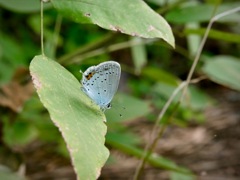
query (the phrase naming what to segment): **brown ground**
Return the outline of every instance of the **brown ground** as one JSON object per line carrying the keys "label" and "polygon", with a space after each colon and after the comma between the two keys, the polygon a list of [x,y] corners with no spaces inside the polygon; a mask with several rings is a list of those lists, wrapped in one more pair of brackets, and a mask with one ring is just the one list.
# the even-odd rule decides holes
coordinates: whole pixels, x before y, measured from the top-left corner
{"label": "brown ground", "polygon": [[[202,180],[236,180],[240,179],[240,93],[224,89],[222,89],[212,95],[217,98],[217,106],[206,109],[205,113],[207,120],[203,125],[192,125],[186,128],[172,127],[174,126],[169,127],[160,141],[156,149],[158,153],[172,160],[178,164],[189,168],[197,175],[197,179]],[[66,161],[56,155],[45,153],[48,152],[46,147],[42,148],[38,148],[43,150],[36,152],[29,152],[31,158],[25,157],[28,161],[27,168],[27,172],[29,179],[40,180],[46,179],[67,180],[75,179],[75,175],[68,161]],[[140,162],[136,159],[115,150],[110,153],[118,160],[116,164],[110,166],[106,165],[102,171],[101,180],[127,180],[132,178],[137,165]],[[169,179],[169,173],[166,171],[147,166],[141,179],[145,180],[165,179]],[[147,139],[149,133],[152,127],[143,122],[139,122],[134,129],[142,129],[144,125],[144,131],[139,131],[143,138],[143,139]]]}

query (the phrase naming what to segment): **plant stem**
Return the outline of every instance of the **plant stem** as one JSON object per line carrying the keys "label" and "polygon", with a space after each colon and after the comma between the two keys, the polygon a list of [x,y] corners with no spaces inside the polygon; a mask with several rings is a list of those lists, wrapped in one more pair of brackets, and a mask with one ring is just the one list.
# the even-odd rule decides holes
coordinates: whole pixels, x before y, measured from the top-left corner
{"label": "plant stem", "polygon": [[108,33],[108,34],[104,36],[104,37],[97,41],[94,41],[93,43],[85,45],[86,46],[81,46],[81,47],[59,58],[58,57],[58,62],[62,64],[70,64],[74,62],[71,62],[79,58],[80,56],[81,58],[81,54],[89,51],[97,47],[101,46],[109,41],[114,37],[117,35],[113,33]]}
{"label": "plant stem", "polygon": [[[160,131],[158,127],[163,116],[172,102],[175,97],[185,85],[186,83],[187,82],[182,82],[174,91],[171,96],[168,100],[164,106],[157,119],[155,123],[152,132],[151,130],[150,140],[145,147],[144,152],[145,152],[143,157],[135,172],[133,180],[138,180],[141,172],[143,170],[145,163],[152,151],[155,145],[153,145],[157,142],[158,138],[156,138],[161,136],[159,135],[162,134],[165,129],[165,126],[161,126]],[[155,137],[155,136],[157,133],[157,137]]]}
{"label": "plant stem", "polygon": [[54,29],[54,31],[52,43],[53,48],[52,51],[53,58],[57,57],[56,56],[56,52],[58,41],[60,31],[62,22],[62,16],[60,15],[58,15],[56,21]]}
{"label": "plant stem", "polygon": [[45,56],[44,49],[44,41],[43,38],[44,34],[43,30],[44,32],[43,21],[43,1],[41,0],[41,7],[40,11],[41,15],[40,14],[41,18],[40,19],[41,23],[40,21],[41,27],[41,52],[43,56]]}
{"label": "plant stem", "polygon": [[203,79],[202,78],[196,79],[191,80],[194,71],[198,62],[204,45],[208,36],[208,34],[210,30],[213,23],[220,18],[233,13],[240,11],[240,7],[238,7],[217,15],[211,19],[209,23],[203,39],[201,42],[200,46],[197,53],[192,66],[188,75],[188,77],[186,81],[181,83],[174,91],[163,108],[156,121],[152,131],[149,143],[145,146],[144,152],[145,152],[138,167],[137,168],[134,175],[134,180],[138,180],[141,172],[143,170],[145,163],[153,150],[155,144],[163,132],[165,127],[161,127],[159,131],[158,124],[159,126],[160,122],[166,111],[179,91],[183,89],[183,92],[180,99],[179,103],[180,103],[188,86],[191,82],[196,83]]}

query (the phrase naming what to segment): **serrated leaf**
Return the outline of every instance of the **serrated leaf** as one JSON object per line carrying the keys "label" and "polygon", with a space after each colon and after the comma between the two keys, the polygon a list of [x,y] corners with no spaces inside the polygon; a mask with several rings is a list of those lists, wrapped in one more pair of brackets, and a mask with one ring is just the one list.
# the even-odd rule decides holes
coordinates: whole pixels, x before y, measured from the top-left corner
{"label": "serrated leaf", "polygon": [[51,0],[54,7],[66,16],[69,17],[75,21],[81,23],[92,23],[97,25],[103,28],[131,35],[136,36],[147,38],[161,38],[174,47],[175,43],[171,28],[170,27],[163,17],[153,11],[144,1],[140,0],[122,0],[118,1],[110,0],[87,0],[89,1],[81,0]]}
{"label": "serrated leaf", "polygon": [[234,57],[230,56],[219,55],[208,59],[209,60],[205,61],[205,64],[202,70],[212,81],[213,79],[213,81],[226,86],[233,89],[240,91],[240,60]]}
{"label": "serrated leaf", "polygon": [[77,79],[63,67],[54,61],[44,56],[35,56],[30,65],[30,70],[33,81],[41,101],[48,110],[50,114],[51,119],[60,130],[69,150],[74,168],[77,175],[78,179],[84,179],[89,180],[95,179],[100,175],[100,171],[109,156],[109,150],[104,146],[105,138],[104,138],[107,129],[104,123],[105,117],[98,106],[93,103],[81,90],[81,86]]}

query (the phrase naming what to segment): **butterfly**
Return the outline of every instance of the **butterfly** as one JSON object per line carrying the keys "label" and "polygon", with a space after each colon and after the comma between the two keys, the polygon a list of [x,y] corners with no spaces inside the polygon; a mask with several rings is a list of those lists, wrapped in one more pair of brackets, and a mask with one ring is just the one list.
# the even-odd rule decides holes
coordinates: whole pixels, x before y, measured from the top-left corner
{"label": "butterfly", "polygon": [[83,93],[84,91],[96,104],[100,106],[101,110],[104,111],[107,109],[111,108],[111,104],[110,104],[118,88],[120,78],[121,74],[121,67],[119,63],[114,61],[109,61],[101,63],[99,65],[90,67],[83,73],[81,81]]}

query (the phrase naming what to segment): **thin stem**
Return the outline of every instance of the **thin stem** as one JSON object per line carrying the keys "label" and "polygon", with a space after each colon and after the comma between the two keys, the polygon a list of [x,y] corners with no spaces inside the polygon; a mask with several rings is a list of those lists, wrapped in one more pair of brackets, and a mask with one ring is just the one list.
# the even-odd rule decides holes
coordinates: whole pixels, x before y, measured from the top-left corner
{"label": "thin stem", "polygon": [[[159,129],[158,126],[160,122],[166,111],[179,91],[183,89],[183,92],[179,102],[180,103],[185,91],[186,91],[188,85],[192,82],[192,83],[196,83],[203,79],[202,77],[197,79],[191,80],[194,71],[197,64],[204,45],[206,41],[208,34],[213,23],[214,22],[218,19],[222,17],[236,12],[240,10],[240,7],[238,7],[233,9],[226,12],[220,14],[212,18],[208,25],[208,26],[203,39],[201,43],[197,54],[195,58],[192,66],[188,75],[188,77],[186,81],[181,83],[174,91],[163,108],[163,109],[159,115],[157,121],[156,121],[151,134],[150,140],[145,147],[144,152],[145,152],[140,163],[135,172],[133,180],[138,180],[141,172],[143,169],[146,161],[148,157],[151,153],[158,139],[162,134],[165,128],[164,126]],[[158,135],[155,138],[154,135]]]}
{"label": "thin stem", "polygon": [[41,0],[41,7],[40,11],[41,15],[41,21],[40,19],[41,23],[40,21],[41,27],[41,52],[43,56],[45,56],[44,49],[44,42],[43,38],[44,34],[43,19],[43,1]]}
{"label": "thin stem", "polygon": [[185,96],[188,86],[188,85],[191,80],[193,73],[195,70],[197,63],[199,62],[200,56],[202,52],[203,48],[205,44],[209,33],[213,23],[219,19],[225,16],[229,15],[233,13],[237,13],[235,12],[240,11],[240,7],[239,7],[232,9],[225,12],[219,14],[213,17],[210,21],[207,27],[206,31],[202,40],[200,44],[200,46],[198,50],[195,58],[189,73],[186,81],[187,83],[184,89],[183,88],[183,92],[180,99],[183,100],[184,95]]}
{"label": "thin stem", "polygon": [[225,16],[235,13],[239,11],[240,11],[240,7],[238,7],[233,9],[232,9],[219,14],[215,16],[212,20],[214,22]]}
{"label": "thin stem", "polygon": [[[153,147],[157,138],[155,138],[155,135],[160,133],[157,133],[158,129],[158,125],[159,125],[162,118],[165,113],[175,97],[184,86],[185,86],[186,82],[182,82],[174,91],[171,96],[168,100],[164,106],[157,119],[155,123],[152,132],[151,130],[150,140],[145,147],[144,152],[145,152],[143,157],[135,172],[135,174],[133,179],[135,180],[139,179],[140,174],[142,170],[144,167],[146,161],[148,157],[151,153],[152,151],[151,147]],[[164,129],[162,128],[163,131],[165,128],[164,126]],[[160,131],[161,133],[161,130]]]}
{"label": "thin stem", "polygon": [[62,22],[62,16],[60,15],[58,15],[56,21],[54,29],[53,39],[52,44],[53,47],[52,54],[55,59],[56,53],[56,52],[58,41],[60,31]]}
{"label": "thin stem", "polygon": [[[138,180],[141,172],[143,169],[146,161],[151,154],[159,138],[161,137],[165,130],[167,126],[168,125],[162,125],[159,130],[159,125],[160,123],[162,118],[173,101],[176,96],[187,84],[187,83],[188,82],[184,81],[176,88],[164,106],[157,119],[155,123],[152,132],[151,130],[150,140],[145,147],[144,152],[144,154],[141,161],[136,170],[134,176],[133,180]],[[200,77],[192,80],[191,79],[190,83],[197,83],[202,80],[206,79],[205,75]],[[180,103],[180,101],[178,101],[173,112],[175,112]]]}
{"label": "thin stem", "polygon": [[59,58],[58,57],[58,62],[62,64],[69,64],[71,63],[73,59],[77,59],[80,55],[81,54],[89,51],[97,47],[99,47],[113,39],[117,34],[115,33],[108,33],[108,34],[99,40],[98,41],[94,41],[94,42],[81,47],[68,54],[65,55]]}
{"label": "thin stem", "polygon": [[122,49],[128,48],[134,46],[142,44],[146,44],[151,43],[157,40],[147,40],[139,42],[137,42],[130,40],[132,41],[128,41],[111,45],[107,47],[104,47],[96,49],[92,51],[88,52],[85,53],[75,57],[70,61],[67,63],[69,64],[81,62],[84,58],[85,59],[99,55],[103,54],[104,53],[116,51]]}

